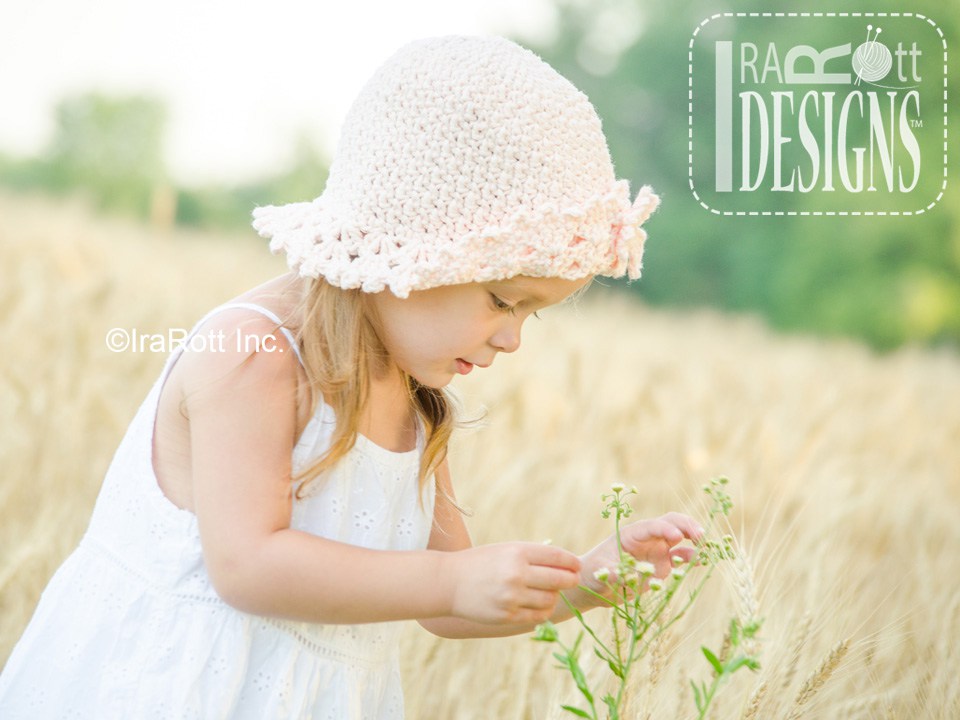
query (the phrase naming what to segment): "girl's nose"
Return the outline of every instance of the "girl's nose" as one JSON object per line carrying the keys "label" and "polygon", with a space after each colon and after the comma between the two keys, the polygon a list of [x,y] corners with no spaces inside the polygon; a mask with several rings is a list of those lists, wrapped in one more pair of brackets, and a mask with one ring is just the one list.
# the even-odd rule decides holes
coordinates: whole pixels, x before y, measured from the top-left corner
{"label": "girl's nose", "polygon": [[507,353],[511,353],[515,351],[520,347],[521,339],[521,325],[522,321],[518,320],[512,322],[506,323],[491,337],[490,342],[497,350]]}

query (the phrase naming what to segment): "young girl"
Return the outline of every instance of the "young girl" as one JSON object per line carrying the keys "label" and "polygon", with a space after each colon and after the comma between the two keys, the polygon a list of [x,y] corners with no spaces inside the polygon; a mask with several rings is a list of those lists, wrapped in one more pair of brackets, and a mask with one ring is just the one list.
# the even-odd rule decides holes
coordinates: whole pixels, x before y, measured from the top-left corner
{"label": "young girl", "polygon": [[[560,593],[584,611],[596,603],[579,585],[601,591],[593,572],[616,563],[616,541],[611,537],[582,556],[544,544],[512,542],[473,548],[456,502],[445,451],[456,417],[445,387],[455,375],[490,366],[499,353],[518,350],[522,323],[532,314],[582,291],[594,275],[638,277],[645,234],[639,227],[658,203],[647,187],[630,203],[626,181],[616,181],[598,117],[586,97],[533,54],[502,38],[448,37],[419,41],[402,48],[375,73],[350,109],[324,194],[312,202],[256,209],[254,225],[276,252],[285,250],[292,271],[211,311],[196,324],[189,342],[172,354],[118,447],[82,543],[53,577],[0,679],[0,718],[55,718],[282,718],[355,719],[403,717],[397,643],[399,620],[413,619],[443,637],[499,636],[526,632],[543,620],[568,618]],[[672,513],[623,528],[623,547],[665,576],[674,555],[689,560],[702,529],[688,516]]]}

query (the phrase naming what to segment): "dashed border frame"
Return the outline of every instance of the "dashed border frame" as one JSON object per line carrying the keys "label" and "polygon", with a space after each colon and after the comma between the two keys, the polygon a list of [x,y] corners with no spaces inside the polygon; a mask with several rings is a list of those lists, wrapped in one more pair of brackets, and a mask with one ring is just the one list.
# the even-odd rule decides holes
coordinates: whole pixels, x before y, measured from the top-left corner
{"label": "dashed border frame", "polygon": [[[942,30],[933,20],[919,13],[855,12],[725,12],[714,14],[700,22],[693,32],[688,47],[688,181],[691,192],[701,207],[716,215],[733,216],[910,216],[922,214],[930,210],[941,200],[947,187],[948,165],[948,114],[947,110],[948,90],[948,52],[946,39]],[[701,29],[714,19],[732,17],[771,17],[784,18],[807,17],[879,17],[914,17],[931,25],[940,37],[943,48],[943,176],[940,190],[936,198],[924,208],[912,211],[770,211],[766,210],[746,211],[730,211],[714,208],[705,203],[695,189],[693,177],[693,45]]]}

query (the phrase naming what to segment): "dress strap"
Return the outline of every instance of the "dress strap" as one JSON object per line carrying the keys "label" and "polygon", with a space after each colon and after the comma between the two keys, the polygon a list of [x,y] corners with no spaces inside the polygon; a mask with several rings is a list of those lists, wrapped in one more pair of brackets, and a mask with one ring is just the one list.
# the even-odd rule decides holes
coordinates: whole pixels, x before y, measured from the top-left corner
{"label": "dress strap", "polygon": [[[283,322],[274,312],[258,304],[245,302],[238,302],[236,303],[229,303],[215,308],[213,312],[209,313],[207,317],[215,312],[226,309],[248,309],[260,313],[279,325]],[[286,337],[298,360],[302,366],[304,366],[303,359],[299,348],[293,333],[287,328],[281,326],[279,329]]]}
{"label": "dress strap", "polygon": [[[219,312],[230,309],[245,309],[260,313],[279,325],[281,321],[277,315],[267,308],[253,303],[242,302],[228,303],[214,308],[201,318],[182,342],[169,356],[158,381],[158,385],[162,387],[168,374],[186,346],[204,323],[211,317]],[[302,366],[304,366],[302,355],[292,332],[287,327],[280,327],[281,332],[283,332]]]}

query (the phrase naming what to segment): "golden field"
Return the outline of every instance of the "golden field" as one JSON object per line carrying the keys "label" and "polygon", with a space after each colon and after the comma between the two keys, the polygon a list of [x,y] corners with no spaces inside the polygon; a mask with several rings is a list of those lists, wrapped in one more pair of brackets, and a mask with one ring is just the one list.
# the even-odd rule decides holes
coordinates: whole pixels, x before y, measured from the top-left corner
{"label": "golden field", "polygon": [[[467,410],[487,407],[486,427],[459,435],[451,457],[460,500],[472,513],[468,521],[475,541],[544,540],[582,552],[610,531],[599,515],[601,493],[616,481],[640,488],[633,506],[645,517],[676,509],[700,513],[700,487],[715,475],[728,475],[736,506],[730,522],[746,560],[725,566],[692,611],[639,669],[633,689],[631,718],[685,718],[694,716],[689,680],[709,678],[699,645],[718,647],[730,616],[754,613],[763,619],[761,671],[743,671],[722,691],[711,718],[960,718],[960,420],[960,358],[952,353],[907,349],[879,358],[857,344],[773,335],[755,320],[714,314],[657,311],[594,287],[577,305],[553,309],[526,324],[523,350],[458,382]],[[0,198],[0,305],[4,356],[0,384],[0,664],[4,661],[27,621],[47,580],[83,533],[104,472],[123,432],[164,362],[158,353],[110,353],[103,339],[113,326],[152,332],[189,327],[209,308],[286,269],[252,230],[241,238],[154,230],[118,220],[96,219],[83,205],[2,194]],[[576,701],[569,678],[554,667],[549,648],[524,637],[456,642],[432,637],[411,622],[402,655],[409,718],[449,720],[559,717],[559,702]]]}

